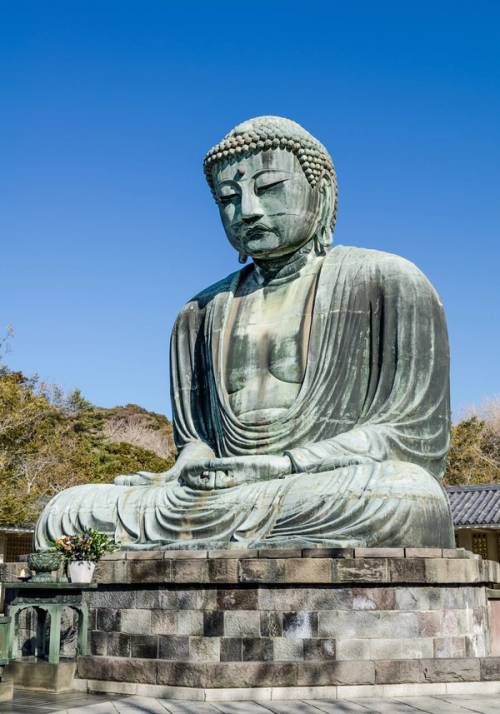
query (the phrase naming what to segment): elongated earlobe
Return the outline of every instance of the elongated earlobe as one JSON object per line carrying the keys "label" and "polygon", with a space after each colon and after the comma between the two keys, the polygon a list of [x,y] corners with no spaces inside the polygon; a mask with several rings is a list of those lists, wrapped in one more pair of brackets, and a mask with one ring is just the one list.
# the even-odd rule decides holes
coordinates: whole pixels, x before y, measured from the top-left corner
{"label": "elongated earlobe", "polygon": [[245,264],[248,256],[242,251],[240,251],[239,254],[239,263],[241,264]]}
{"label": "elongated earlobe", "polygon": [[322,229],[321,231],[321,227],[316,234],[314,236],[314,247],[316,255],[320,256],[324,256],[326,254],[325,247],[321,237]]}

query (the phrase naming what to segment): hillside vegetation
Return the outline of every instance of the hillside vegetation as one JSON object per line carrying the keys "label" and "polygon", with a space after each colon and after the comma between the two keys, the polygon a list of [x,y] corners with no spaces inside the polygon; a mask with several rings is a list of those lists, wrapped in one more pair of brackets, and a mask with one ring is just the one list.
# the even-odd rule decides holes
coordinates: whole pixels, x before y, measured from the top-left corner
{"label": "hillside vegetation", "polygon": [[452,427],[452,433],[451,446],[448,457],[448,465],[445,477],[445,483],[452,485],[465,484],[500,483],[500,396],[487,401],[479,407],[471,410],[468,416]]}
{"label": "hillside vegetation", "polygon": [[132,404],[110,409],[95,406],[83,398],[78,390],[66,395],[55,386],[45,384],[36,377],[29,377],[2,367],[0,373],[0,527],[32,522],[48,498],[64,488],[85,483],[113,482],[114,476],[143,470],[156,472],[165,471],[174,463],[174,455],[171,424],[165,417]]}

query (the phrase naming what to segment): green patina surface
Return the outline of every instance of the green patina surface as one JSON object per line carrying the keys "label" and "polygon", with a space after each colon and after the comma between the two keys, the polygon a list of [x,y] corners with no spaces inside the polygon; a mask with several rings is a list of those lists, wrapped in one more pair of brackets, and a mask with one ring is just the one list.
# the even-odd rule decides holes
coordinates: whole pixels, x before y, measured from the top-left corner
{"label": "green patina surface", "polygon": [[449,361],[447,332],[442,305],[432,286],[416,267],[398,256],[372,250],[330,245],[337,207],[337,189],[334,165],[326,149],[298,124],[278,117],[262,117],[240,124],[206,155],[205,173],[217,203],[225,233],[246,267],[197,294],[182,310],[173,329],[171,353],[171,385],[174,433],[180,457],[166,473],[120,476],[114,485],[84,485],[60,493],[46,508],[37,525],[37,548],[44,549],[53,538],[94,526],[115,536],[125,548],[206,548],[328,545],[332,547],[361,546],[453,546],[453,534],[449,507],[441,483],[449,442]]}

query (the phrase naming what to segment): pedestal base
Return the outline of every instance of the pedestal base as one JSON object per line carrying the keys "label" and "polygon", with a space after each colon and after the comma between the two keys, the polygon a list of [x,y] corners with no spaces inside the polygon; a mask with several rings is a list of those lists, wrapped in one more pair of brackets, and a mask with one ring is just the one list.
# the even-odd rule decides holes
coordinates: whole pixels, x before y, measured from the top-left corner
{"label": "pedestal base", "polygon": [[75,673],[76,665],[75,661],[63,662],[56,664],[52,664],[46,661],[34,659],[26,659],[24,660],[14,660],[10,662],[6,669],[6,673],[12,680],[16,687],[33,690],[39,690],[57,692],[71,691],[73,688],[73,681]]}
{"label": "pedestal base", "polygon": [[487,586],[500,582],[499,564],[481,560],[462,550],[398,549],[334,549],[189,552],[168,551],[116,554],[100,563],[97,572],[98,590],[85,593],[91,624],[89,656],[78,658],[78,676],[90,691],[133,693],[189,698],[243,698],[291,696],[310,697],[338,695],[340,688],[353,697],[352,689],[381,688],[412,684],[419,687],[467,686],[488,681],[490,687],[500,686],[500,658],[491,657]]}

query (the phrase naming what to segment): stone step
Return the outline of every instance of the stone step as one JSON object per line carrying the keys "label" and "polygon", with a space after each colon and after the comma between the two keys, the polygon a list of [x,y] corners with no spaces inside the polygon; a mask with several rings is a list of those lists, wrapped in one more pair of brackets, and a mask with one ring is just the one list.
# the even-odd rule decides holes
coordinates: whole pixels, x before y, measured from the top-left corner
{"label": "stone step", "polygon": [[78,658],[77,671],[80,679],[204,688],[219,688],[329,686],[408,684],[500,681],[500,657],[470,658],[451,658],[404,660],[299,662],[241,662],[197,663],[150,659],[86,656]]}

